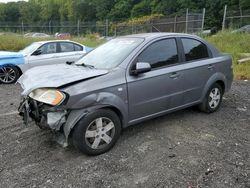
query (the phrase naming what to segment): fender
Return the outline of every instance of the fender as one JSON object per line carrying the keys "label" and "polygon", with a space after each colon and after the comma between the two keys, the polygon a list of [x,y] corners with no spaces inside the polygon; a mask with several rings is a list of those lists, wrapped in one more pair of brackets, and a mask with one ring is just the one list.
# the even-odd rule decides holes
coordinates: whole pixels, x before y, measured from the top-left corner
{"label": "fender", "polygon": [[9,65],[15,66],[20,65],[25,63],[25,60],[23,55],[22,54],[7,52],[0,52],[0,66]]}
{"label": "fender", "polygon": [[81,108],[76,109],[72,109],[69,114],[66,122],[63,128],[64,130],[64,134],[67,142],[71,131],[74,127],[79,121],[82,118],[88,114],[98,109],[105,108],[112,108],[119,109],[119,114],[117,115],[121,115],[122,126],[125,127],[127,126],[128,118],[128,107],[127,109],[128,104],[119,97],[118,96],[113,94],[114,93],[100,92],[102,93],[88,95],[79,101],[77,102],[76,106],[81,107]]}
{"label": "fender", "polygon": [[208,91],[212,85],[218,81],[222,81],[224,84],[226,89],[227,87],[227,81],[225,75],[219,72],[214,74],[209,78],[209,79],[204,87],[202,94],[201,100],[202,102],[205,97]]}

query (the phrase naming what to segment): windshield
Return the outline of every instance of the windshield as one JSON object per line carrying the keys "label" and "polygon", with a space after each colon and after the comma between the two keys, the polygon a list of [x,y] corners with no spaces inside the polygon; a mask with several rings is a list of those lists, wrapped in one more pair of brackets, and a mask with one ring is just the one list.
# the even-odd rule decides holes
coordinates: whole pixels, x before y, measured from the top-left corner
{"label": "windshield", "polygon": [[118,38],[109,41],[89,53],[74,64],[79,65],[89,65],[94,67],[98,69],[110,69],[115,67],[119,65],[136,47],[143,42],[143,38]]}
{"label": "windshield", "polygon": [[36,42],[35,42],[30,45],[26,47],[22,50],[20,52],[26,55],[31,53],[35,51],[41,44],[40,44]]}

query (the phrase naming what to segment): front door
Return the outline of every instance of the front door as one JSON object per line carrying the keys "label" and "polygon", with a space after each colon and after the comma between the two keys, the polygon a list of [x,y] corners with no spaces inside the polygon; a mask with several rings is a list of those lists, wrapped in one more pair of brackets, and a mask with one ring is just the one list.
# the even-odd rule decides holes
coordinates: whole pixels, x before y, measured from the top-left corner
{"label": "front door", "polygon": [[50,42],[52,43],[48,43],[43,45],[38,49],[42,52],[38,55],[30,55],[28,58],[29,67],[41,66],[46,65],[50,65],[55,64],[59,62],[59,54],[57,52],[57,43],[55,42]]}
{"label": "front door", "polygon": [[129,111],[130,123],[152,116],[168,110],[174,108],[180,104],[182,99],[182,86],[181,82],[182,76],[182,72],[175,71],[175,66],[178,66],[179,62],[179,57],[175,38],[169,38],[156,41],[152,43],[145,48],[135,60],[130,68],[134,70],[134,64],[137,62],[146,62],[150,63],[152,70],[149,72],[140,74],[136,76],[128,74],[127,77],[128,92],[129,104]]}

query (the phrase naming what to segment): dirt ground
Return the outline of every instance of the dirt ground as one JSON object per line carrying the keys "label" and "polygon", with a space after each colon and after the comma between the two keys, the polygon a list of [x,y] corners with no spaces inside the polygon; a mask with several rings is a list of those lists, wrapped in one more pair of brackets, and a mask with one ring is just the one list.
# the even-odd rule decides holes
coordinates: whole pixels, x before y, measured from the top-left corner
{"label": "dirt ground", "polygon": [[73,147],[63,148],[53,140],[53,134],[49,131],[43,131],[31,124],[27,126],[23,125],[21,119],[15,112],[18,106],[21,89],[16,85],[0,85],[0,187],[81,187],[85,188],[92,187],[132,187],[171,187],[184,188],[191,187],[223,188],[233,187],[250,188],[250,81],[235,81],[230,92],[226,94],[221,108],[218,112],[208,115],[191,108],[177,112],[139,124],[124,130],[116,146],[108,153],[93,158],[82,154]]}

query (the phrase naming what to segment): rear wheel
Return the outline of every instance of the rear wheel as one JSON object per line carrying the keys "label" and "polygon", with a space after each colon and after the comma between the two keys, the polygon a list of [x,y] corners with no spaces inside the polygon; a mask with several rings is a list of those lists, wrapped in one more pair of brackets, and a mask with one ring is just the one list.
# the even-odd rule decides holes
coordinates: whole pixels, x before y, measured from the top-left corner
{"label": "rear wheel", "polygon": [[202,104],[199,105],[199,109],[204,112],[209,113],[215,112],[215,111],[219,109],[222,101],[223,93],[222,87],[217,83],[216,83],[212,85],[206,95],[206,96],[203,101]]}
{"label": "rear wheel", "polygon": [[16,82],[20,75],[19,70],[14,66],[3,66],[1,67],[0,68],[0,82],[4,84],[11,84]]}
{"label": "rear wheel", "polygon": [[114,146],[120,135],[121,129],[121,123],[119,118],[116,113],[108,109],[100,109],[89,114],[81,119],[77,124],[74,130],[72,135],[73,143],[79,150],[86,154],[91,155],[98,155],[108,151]]}

